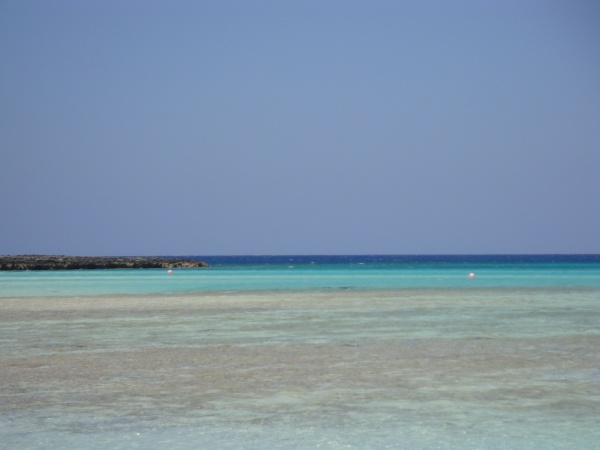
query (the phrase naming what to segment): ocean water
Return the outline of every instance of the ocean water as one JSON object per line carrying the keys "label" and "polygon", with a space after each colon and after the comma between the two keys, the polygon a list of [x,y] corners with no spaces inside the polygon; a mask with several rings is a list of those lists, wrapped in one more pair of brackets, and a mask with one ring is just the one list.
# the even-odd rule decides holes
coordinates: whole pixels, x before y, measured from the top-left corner
{"label": "ocean water", "polygon": [[373,448],[426,449],[593,449],[600,443],[600,256],[562,256],[336,256],[198,257],[212,265],[208,269],[90,271],[0,272],[0,449],[78,448],[253,449]]}

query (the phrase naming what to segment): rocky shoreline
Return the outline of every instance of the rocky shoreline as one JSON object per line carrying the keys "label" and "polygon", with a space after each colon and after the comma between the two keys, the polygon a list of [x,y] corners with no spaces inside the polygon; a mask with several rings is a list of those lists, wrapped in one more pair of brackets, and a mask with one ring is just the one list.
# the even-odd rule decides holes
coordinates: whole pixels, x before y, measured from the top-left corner
{"label": "rocky shoreline", "polygon": [[89,269],[122,269],[173,268],[193,268],[208,267],[207,263],[200,261],[180,258],[158,257],[99,257],[77,256],[49,255],[17,255],[13,256],[0,256],[0,270],[66,270]]}

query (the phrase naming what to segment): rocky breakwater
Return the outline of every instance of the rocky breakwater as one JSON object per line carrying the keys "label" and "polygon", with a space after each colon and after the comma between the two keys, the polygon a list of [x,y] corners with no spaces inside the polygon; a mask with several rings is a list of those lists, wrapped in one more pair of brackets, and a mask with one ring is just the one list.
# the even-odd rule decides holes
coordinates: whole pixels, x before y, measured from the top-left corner
{"label": "rocky breakwater", "polygon": [[64,270],[87,269],[125,269],[170,268],[191,268],[208,267],[207,263],[200,261],[179,258],[159,257],[98,257],[76,256],[32,255],[18,255],[14,256],[0,256],[0,270]]}

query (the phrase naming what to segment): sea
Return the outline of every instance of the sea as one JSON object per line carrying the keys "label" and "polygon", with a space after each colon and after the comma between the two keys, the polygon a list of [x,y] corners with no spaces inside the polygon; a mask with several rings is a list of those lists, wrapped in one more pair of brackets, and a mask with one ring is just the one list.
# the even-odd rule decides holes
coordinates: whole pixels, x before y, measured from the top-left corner
{"label": "sea", "polygon": [[391,255],[293,256],[193,256],[211,267],[195,269],[146,269],[0,272],[0,449],[600,449],[600,255],[535,255],[397,256]]}

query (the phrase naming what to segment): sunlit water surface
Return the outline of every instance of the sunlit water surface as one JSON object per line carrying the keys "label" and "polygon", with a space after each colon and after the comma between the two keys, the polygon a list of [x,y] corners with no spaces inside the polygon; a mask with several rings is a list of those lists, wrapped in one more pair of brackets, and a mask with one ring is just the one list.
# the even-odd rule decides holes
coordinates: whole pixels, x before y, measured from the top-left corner
{"label": "sunlit water surface", "polygon": [[597,262],[471,263],[374,264],[370,261],[328,265],[318,261],[217,265],[207,270],[177,270],[170,276],[165,270],[0,273],[0,448],[181,448],[278,448],[282,449],[393,448],[536,448],[597,448],[600,437],[600,267]]}

